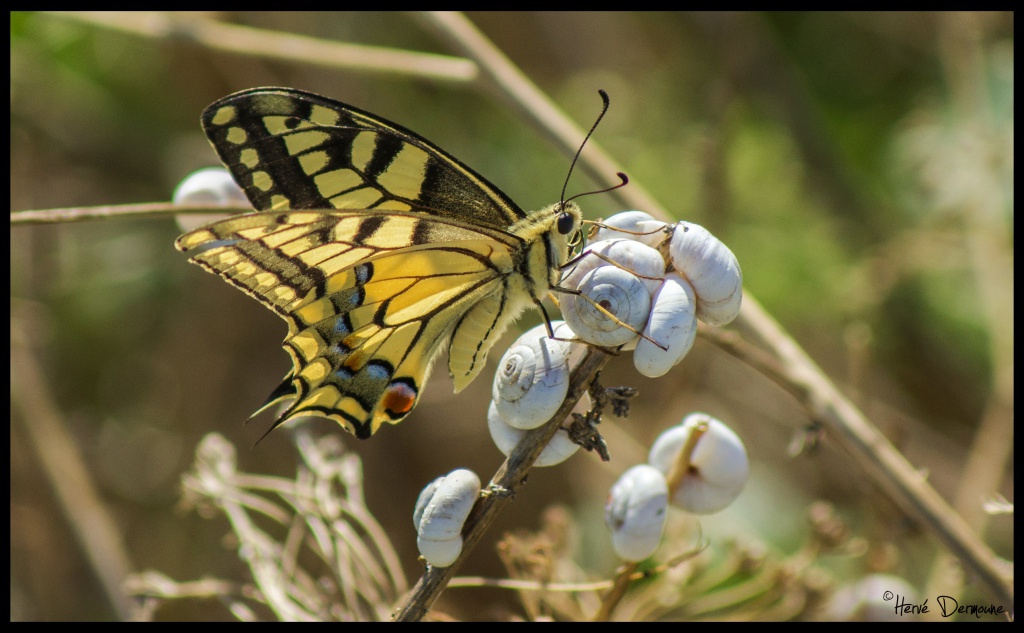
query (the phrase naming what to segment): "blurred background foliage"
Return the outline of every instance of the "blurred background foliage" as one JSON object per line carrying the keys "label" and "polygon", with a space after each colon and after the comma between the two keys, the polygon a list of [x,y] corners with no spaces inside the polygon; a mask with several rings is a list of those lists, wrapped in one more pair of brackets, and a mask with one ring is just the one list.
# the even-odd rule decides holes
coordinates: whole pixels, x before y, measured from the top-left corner
{"label": "blurred background foliage", "polygon": [[[746,287],[949,500],[956,496],[964,464],[993,408],[1012,417],[1013,41],[1013,14],[863,13],[708,14],[481,13],[468,16],[583,128],[599,110],[598,87],[610,93],[611,108],[594,139],[678,218],[703,224],[729,245],[743,266]],[[246,470],[292,475],[295,452],[280,431],[249,451],[271,417],[241,425],[288,369],[281,322],[254,302],[188,263],[171,246],[179,229],[163,217],[11,228],[12,337],[28,340],[57,407],[121,532],[134,569],[158,569],[178,580],[238,576],[239,563],[221,541],[226,524],[175,511],[180,477],[202,435],[217,430],[237,444]],[[436,142],[492,180],[528,210],[557,200],[569,161],[513,114],[465,84],[303,64],[211,50],[176,34],[140,36],[57,15],[11,13],[11,210],[165,201],[182,176],[217,161],[197,122],[203,107],[230,92],[263,84],[309,89],[393,119]],[[630,417],[609,427],[610,466],[584,454],[554,469],[532,471],[529,485],[491,532],[536,527],[540,510],[551,502],[569,504],[580,528],[582,563],[606,576],[614,566],[600,520],[605,492],[618,473],[640,460],[654,435],[693,410],[707,411],[734,426],[754,461],[751,482],[737,505],[704,523],[704,534],[749,533],[785,553],[803,538],[803,510],[813,498],[832,501],[860,534],[897,552],[884,567],[921,588],[935,554],[934,543],[904,519],[827,439],[817,451],[790,457],[787,448],[808,422],[800,407],[773,384],[701,340],[689,358],[661,380],[642,379],[625,358],[612,362],[603,382],[638,386],[642,392]],[[447,376],[435,375],[417,410],[406,422],[364,443],[344,438],[364,459],[368,504],[390,534],[412,580],[420,575],[409,516],[421,486],[456,467],[473,467],[485,481],[501,462],[484,426],[490,377],[481,378],[456,399]],[[11,431],[11,619],[81,620],[115,618],[63,516],[23,430],[34,421],[15,413]],[[270,14],[176,15],[179,20],[216,19],[332,40],[424,52],[449,53],[414,17],[388,13]],[[441,605],[462,617],[490,617],[514,601],[506,591],[450,590]],[[1012,517],[991,520],[984,538],[1000,555],[1013,559]],[[501,576],[489,543],[484,543],[461,573]],[[995,492],[1012,499],[1013,452],[995,462]],[[160,613],[169,618],[225,617],[222,607],[198,603]],[[608,195],[582,201],[591,219],[620,211]],[[576,175],[569,193],[595,188],[583,175]],[[838,576],[856,577],[865,566],[847,563]],[[995,442],[1012,444],[1012,423]]]}

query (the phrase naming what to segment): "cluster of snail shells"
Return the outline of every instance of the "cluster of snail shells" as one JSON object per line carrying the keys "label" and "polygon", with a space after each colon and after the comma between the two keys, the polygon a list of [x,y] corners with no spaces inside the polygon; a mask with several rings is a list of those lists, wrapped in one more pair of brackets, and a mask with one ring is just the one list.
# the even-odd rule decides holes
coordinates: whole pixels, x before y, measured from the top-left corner
{"label": "cluster of snail shells", "polygon": [[634,363],[638,371],[649,377],[663,376],[688,353],[695,339],[698,318],[711,325],[725,325],[738,315],[742,297],[742,273],[734,254],[720,241],[699,225],[682,221],[669,226],[640,211],[627,211],[610,217],[574,265],[568,268],[559,286],[570,291],[562,294],[561,309],[566,322],[579,339],[600,346],[635,346]]}
{"label": "cluster of snail shells", "polygon": [[481,482],[474,472],[466,469],[459,469],[436,479],[423,489],[416,503],[413,520],[417,531],[417,546],[424,559],[433,567],[448,567],[456,561],[463,548],[462,531],[466,520],[481,491]]}
{"label": "cluster of snail shells", "polygon": [[[569,388],[570,362],[583,347],[560,339],[572,339],[573,335],[561,320],[551,324],[557,338],[549,338],[546,326],[542,324],[521,335],[508,349],[499,361],[492,388],[492,400],[488,413],[488,425],[492,438],[506,457],[529,430],[537,428],[552,418],[565,399]],[[570,440],[567,431],[559,430],[534,464],[539,467],[552,466],[566,460],[578,450],[579,446]],[[572,411],[582,414],[590,408],[589,397],[585,393]]]}
{"label": "cluster of snail shells", "polygon": [[[660,543],[670,504],[695,514],[708,514],[722,510],[736,499],[746,483],[749,473],[749,463],[743,443],[731,429],[720,421],[704,413],[694,413],[661,434],[653,444],[646,464],[637,465],[627,470],[611,488],[606,506],[605,522],[611,531],[613,548],[620,557],[628,561],[641,561],[654,553]],[[683,476],[671,488],[668,479],[674,468],[682,468]],[[699,427],[702,433],[694,441],[690,455],[683,455],[684,448]],[[677,466],[676,461],[686,459],[686,464]]]}

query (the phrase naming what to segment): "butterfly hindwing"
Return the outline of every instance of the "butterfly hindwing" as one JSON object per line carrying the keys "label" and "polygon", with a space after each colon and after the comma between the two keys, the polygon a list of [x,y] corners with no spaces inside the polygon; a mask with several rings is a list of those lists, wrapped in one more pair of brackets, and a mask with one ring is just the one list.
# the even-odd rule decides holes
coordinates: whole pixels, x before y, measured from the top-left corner
{"label": "butterfly hindwing", "polygon": [[[439,348],[456,330],[475,333],[474,327],[459,328],[467,314],[504,327],[512,315],[506,311],[506,279],[513,271],[517,238],[449,220],[407,213],[300,212],[253,214],[224,219],[180,238],[177,247],[192,254],[192,261],[246,292],[282,316],[290,327],[284,346],[293,358],[294,369],[271,397],[271,403],[290,396],[295,400],[279,422],[312,412],[335,420],[360,437],[368,437],[384,423],[399,422],[413,407]],[[451,360],[463,376],[480,372],[493,335],[465,353],[453,350]]]}
{"label": "butterfly hindwing", "polygon": [[287,88],[258,89],[239,92],[215,102],[203,112],[203,127],[220,156],[257,210],[268,211],[290,209],[355,209],[416,211],[471,221],[504,229],[527,215],[492,184],[446,152],[411,131],[366,112],[318,95]]}

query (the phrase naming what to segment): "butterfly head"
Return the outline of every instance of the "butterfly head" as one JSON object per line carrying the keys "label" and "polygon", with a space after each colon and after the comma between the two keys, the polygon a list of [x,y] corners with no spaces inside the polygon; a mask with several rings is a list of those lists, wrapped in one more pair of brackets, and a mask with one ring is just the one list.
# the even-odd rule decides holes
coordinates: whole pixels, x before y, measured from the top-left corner
{"label": "butterfly head", "polygon": [[583,234],[581,229],[582,223],[582,215],[576,203],[561,203],[555,207],[556,216],[554,226],[555,232],[566,240],[570,252],[574,252],[581,244],[583,239]]}
{"label": "butterfly head", "polygon": [[583,240],[582,223],[583,225],[582,213],[578,205],[573,201],[557,203],[554,207],[554,221],[552,233],[556,238],[556,242],[566,244],[565,256],[576,252],[582,248]]}

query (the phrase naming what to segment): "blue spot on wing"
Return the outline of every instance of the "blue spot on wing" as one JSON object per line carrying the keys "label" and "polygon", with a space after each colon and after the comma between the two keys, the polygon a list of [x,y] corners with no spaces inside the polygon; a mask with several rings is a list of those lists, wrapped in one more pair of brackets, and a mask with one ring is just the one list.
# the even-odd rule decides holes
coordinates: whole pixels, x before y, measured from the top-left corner
{"label": "blue spot on wing", "polygon": [[241,238],[230,238],[226,239],[217,239],[205,242],[193,248],[188,251],[190,256],[195,257],[216,248],[223,247],[232,247],[243,241]]}

